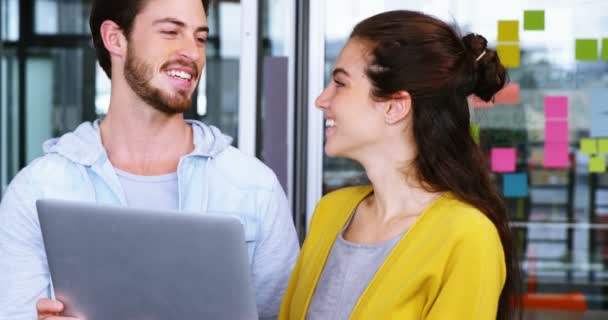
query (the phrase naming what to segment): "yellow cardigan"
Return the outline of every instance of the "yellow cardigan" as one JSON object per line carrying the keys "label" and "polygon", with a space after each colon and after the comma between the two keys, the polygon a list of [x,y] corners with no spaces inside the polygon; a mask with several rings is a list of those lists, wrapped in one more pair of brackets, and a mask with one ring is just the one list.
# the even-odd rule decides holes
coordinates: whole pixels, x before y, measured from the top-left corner
{"label": "yellow cardigan", "polygon": [[[457,199],[450,193],[445,193],[426,209],[395,247],[380,267],[354,307],[350,319],[440,319],[473,320],[495,319],[500,295],[506,276],[503,248],[494,224],[479,210]],[[369,185],[341,189],[325,196],[316,208],[307,237],[292,275],[282,303],[279,319],[285,320],[305,319],[312,296],[334,242],[339,233],[356,207],[373,190]]]}

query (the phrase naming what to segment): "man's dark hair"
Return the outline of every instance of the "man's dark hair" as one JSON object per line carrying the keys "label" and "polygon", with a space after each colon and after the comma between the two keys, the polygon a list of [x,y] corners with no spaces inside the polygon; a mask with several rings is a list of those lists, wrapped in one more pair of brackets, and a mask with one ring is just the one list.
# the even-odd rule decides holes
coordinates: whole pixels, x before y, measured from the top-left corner
{"label": "man's dark hair", "polygon": [[[115,22],[123,31],[128,38],[130,36],[135,18],[143,8],[147,0],[93,0],[89,22],[97,57],[102,68],[109,78],[111,78],[111,60],[110,55],[103,43],[100,28],[102,23],[107,20]],[[201,0],[206,14],[208,13],[209,0]]]}

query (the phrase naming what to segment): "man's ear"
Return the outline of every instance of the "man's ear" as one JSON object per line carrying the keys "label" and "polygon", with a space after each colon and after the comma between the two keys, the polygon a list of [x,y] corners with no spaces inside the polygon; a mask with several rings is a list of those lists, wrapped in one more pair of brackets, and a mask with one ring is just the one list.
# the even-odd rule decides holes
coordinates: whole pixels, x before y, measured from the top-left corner
{"label": "man's ear", "polygon": [[110,54],[122,57],[126,56],[127,48],[127,40],[122,29],[114,22],[110,20],[107,20],[102,23],[100,27],[101,35],[102,40],[106,49]]}
{"label": "man's ear", "polygon": [[385,122],[390,125],[391,124],[395,124],[407,118],[407,117],[411,112],[412,106],[412,102],[410,94],[406,91],[399,91],[392,96],[390,100],[386,101],[386,107],[384,111]]}

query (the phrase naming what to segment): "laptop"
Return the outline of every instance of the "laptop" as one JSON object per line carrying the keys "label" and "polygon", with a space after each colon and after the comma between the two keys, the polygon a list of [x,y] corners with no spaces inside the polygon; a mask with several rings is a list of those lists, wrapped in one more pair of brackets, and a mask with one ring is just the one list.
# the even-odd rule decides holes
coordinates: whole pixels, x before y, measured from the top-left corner
{"label": "laptop", "polygon": [[56,298],[65,304],[64,315],[90,320],[124,319],[130,320],[203,319],[223,320],[257,319],[255,296],[251,283],[248,257],[243,228],[238,217],[214,214],[189,214],[171,211],[167,212],[105,206],[56,200],[38,200],[36,204],[52,281]]}

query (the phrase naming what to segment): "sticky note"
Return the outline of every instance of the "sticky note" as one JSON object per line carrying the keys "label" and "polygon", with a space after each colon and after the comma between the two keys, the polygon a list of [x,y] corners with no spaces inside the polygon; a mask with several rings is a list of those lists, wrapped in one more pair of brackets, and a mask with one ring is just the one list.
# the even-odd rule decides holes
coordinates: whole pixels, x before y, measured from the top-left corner
{"label": "sticky note", "polygon": [[597,154],[598,150],[597,145],[597,140],[595,139],[581,139],[580,142],[580,149],[581,153],[590,155],[594,154]]}
{"label": "sticky note", "polygon": [[598,154],[604,155],[608,154],[608,139],[598,139]]}
{"label": "sticky note", "polygon": [[528,196],[528,178],[527,174],[523,173],[516,173],[512,174],[505,174],[503,177],[503,193],[504,197],[511,198],[520,197],[524,197]]}
{"label": "sticky note", "polygon": [[519,83],[507,83],[501,90],[496,93],[495,98],[495,103],[506,104],[520,104],[520,87]]}
{"label": "sticky note", "polygon": [[471,135],[476,144],[479,144],[480,142],[480,125],[478,124],[473,123],[471,124],[470,125],[470,129]]}
{"label": "sticky note", "polygon": [[546,96],[544,99],[544,105],[545,117],[548,119],[552,119],[557,118],[561,119],[568,118],[568,96]]}
{"label": "sticky note", "polygon": [[537,31],[545,29],[545,10],[524,10],[524,30]]}
{"label": "sticky note", "polygon": [[491,148],[491,167],[493,172],[515,172],[516,164],[516,148]]}
{"label": "sticky note", "polygon": [[581,61],[593,61],[598,60],[598,40],[594,39],[576,39],[576,60]]}
{"label": "sticky note", "polygon": [[601,173],[606,172],[606,162],[604,156],[595,156],[589,158],[589,172],[592,173]]}
{"label": "sticky note", "polygon": [[591,128],[590,133],[591,137],[604,138],[608,137],[608,89],[597,89],[592,91],[591,92],[590,102],[591,106]]}
{"label": "sticky note", "polygon": [[569,164],[569,155],[568,144],[564,143],[547,143],[546,141],[545,145],[544,160],[543,164],[545,168],[567,168]]}
{"label": "sticky note", "polygon": [[568,143],[568,121],[545,121],[545,142],[557,142]]}
{"label": "sticky note", "polygon": [[499,44],[496,48],[501,62],[505,67],[510,68],[516,68],[520,66],[520,49],[519,45],[511,44]]}
{"label": "sticky note", "polygon": [[471,95],[470,100],[471,105],[476,108],[485,108],[492,107],[494,106],[494,102],[491,100],[487,102],[482,100],[482,99],[474,95]]}
{"label": "sticky note", "polygon": [[497,41],[511,41],[515,42],[519,41],[519,20],[498,20],[498,36]]}
{"label": "sticky note", "polygon": [[603,38],[602,41],[602,48],[601,59],[604,60],[608,60],[608,38]]}

